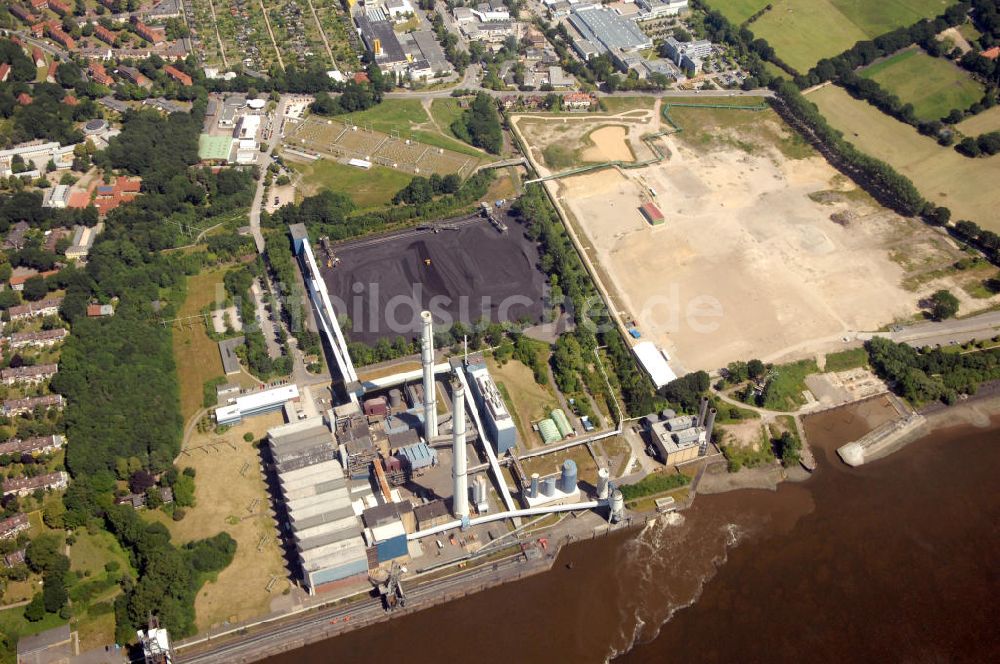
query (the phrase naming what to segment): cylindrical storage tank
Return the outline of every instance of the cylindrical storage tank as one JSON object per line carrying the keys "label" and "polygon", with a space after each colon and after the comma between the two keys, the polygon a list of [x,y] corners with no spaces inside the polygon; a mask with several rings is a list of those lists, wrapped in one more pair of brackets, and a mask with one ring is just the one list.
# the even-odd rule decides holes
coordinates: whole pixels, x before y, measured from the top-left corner
{"label": "cylindrical storage tank", "polygon": [[569,459],[562,464],[561,489],[564,493],[571,493],[576,490],[577,482],[577,468],[576,464],[573,460]]}
{"label": "cylindrical storage tank", "polygon": [[530,484],[529,495],[531,497],[538,497],[539,493],[539,477],[538,473],[533,473],[531,476],[531,480]]}
{"label": "cylindrical storage tank", "polygon": [[556,486],[556,478],[553,476],[545,478],[542,482],[541,487],[542,495],[549,497],[553,496],[555,492]]}
{"label": "cylindrical storage tank", "polygon": [[610,503],[610,512],[609,516],[612,523],[616,523],[622,520],[624,516],[624,497],[621,491],[616,489],[612,495]]}
{"label": "cylindrical storage tank", "polygon": [[598,499],[603,500],[608,499],[609,489],[609,469],[601,467],[598,471],[597,492]]}
{"label": "cylindrical storage tank", "polygon": [[390,407],[394,410],[398,409],[402,407],[402,394],[401,390],[397,388],[394,388],[389,391],[389,395]]}

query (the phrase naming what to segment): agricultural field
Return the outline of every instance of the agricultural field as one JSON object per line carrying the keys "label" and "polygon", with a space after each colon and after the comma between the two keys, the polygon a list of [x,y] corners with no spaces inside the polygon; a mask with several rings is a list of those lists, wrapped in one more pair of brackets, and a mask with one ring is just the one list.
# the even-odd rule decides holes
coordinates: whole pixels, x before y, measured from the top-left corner
{"label": "agricultural field", "polygon": [[773,8],[749,26],[756,36],[767,40],[781,59],[801,73],[807,72],[820,59],[839,54],[860,40],[871,39],[899,27],[910,25],[920,19],[936,16],[952,3],[948,0],[882,0],[875,2],[868,0],[771,0],[708,0],[709,6],[719,10],[733,23],[739,24],[770,3]]}
{"label": "agricultural field", "polygon": [[390,203],[395,193],[404,188],[413,179],[411,175],[398,170],[376,165],[367,171],[332,160],[322,159],[307,163],[302,163],[289,161],[285,162],[303,175],[297,191],[298,198],[314,195],[323,189],[347,194],[359,208],[379,207]]}
{"label": "agricultural field", "polygon": [[266,71],[278,61],[277,52],[269,34],[259,0],[191,0],[191,8],[194,18],[194,28],[201,40],[203,51],[201,55],[206,65],[228,68],[241,64],[259,71]]}
{"label": "agricultural field", "polygon": [[924,120],[940,119],[954,109],[964,110],[982,98],[985,89],[965,71],[946,59],[933,57],[918,48],[911,48],[899,52],[874,64],[860,72],[861,76],[875,81],[886,90],[899,97],[903,103],[911,103],[917,116]]}
{"label": "agricultural field", "polygon": [[995,106],[974,116],[967,118],[955,126],[963,134],[967,136],[977,136],[980,134],[995,131],[1000,131],[1000,106]]}
{"label": "agricultural field", "polygon": [[1000,221],[996,214],[995,184],[1000,155],[976,159],[965,158],[952,148],[939,146],[934,139],[919,134],[915,129],[888,116],[866,102],[854,99],[840,87],[831,85],[808,94],[809,100],[816,104],[832,126],[843,132],[845,138],[867,153],[885,161],[911,179],[924,196],[950,209],[954,220],[967,219],[995,231],[1000,231]]}

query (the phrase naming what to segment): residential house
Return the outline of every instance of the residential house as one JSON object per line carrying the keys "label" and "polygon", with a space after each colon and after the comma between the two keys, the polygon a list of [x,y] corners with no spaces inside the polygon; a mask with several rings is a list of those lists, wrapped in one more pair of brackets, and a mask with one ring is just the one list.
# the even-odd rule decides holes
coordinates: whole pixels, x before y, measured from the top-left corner
{"label": "residential house", "polygon": [[170,65],[166,65],[163,69],[169,76],[182,84],[186,86],[191,86],[193,82],[191,76],[184,72]]}
{"label": "residential house", "polygon": [[110,304],[89,304],[87,308],[87,316],[92,318],[97,317],[103,317],[112,316],[114,313],[114,307]]}
{"label": "residential house", "polygon": [[8,282],[12,290],[19,291],[23,291],[25,282],[34,277],[39,276],[46,278],[59,273],[59,270],[49,270],[41,273],[34,272],[12,276]]}
{"label": "residential house", "polygon": [[26,454],[37,455],[56,451],[62,448],[65,444],[65,438],[60,435],[50,435],[48,436],[34,437],[22,440],[18,439],[13,439],[0,444],[0,455],[21,455]]}
{"label": "residential house", "polygon": [[57,60],[52,60],[49,65],[48,70],[46,74],[46,82],[51,83],[56,83],[56,73],[59,64]]}
{"label": "residential house", "polygon": [[11,68],[10,64],[6,63],[0,63],[0,82],[6,82],[9,77]]}
{"label": "residential house", "polygon": [[25,531],[31,528],[27,514],[19,513],[6,519],[0,520],[0,539],[13,539],[20,533]]}
{"label": "residential house", "polygon": [[136,16],[133,15],[131,19],[132,24],[136,33],[141,37],[152,44],[157,45],[165,41],[165,35],[163,31],[146,25]]}
{"label": "residential house", "polygon": [[38,302],[31,302],[9,308],[8,313],[11,321],[24,320],[36,317],[42,317],[52,315],[57,315],[62,302],[62,297],[42,300]]}
{"label": "residential house", "polygon": [[16,4],[12,4],[8,7],[8,11],[24,23],[28,25],[33,25],[38,21],[38,17],[33,14],[23,7]]}
{"label": "residential house", "polygon": [[25,564],[26,558],[26,549],[20,549],[4,556],[3,557],[3,562],[5,567],[9,568],[13,568],[18,565]]}
{"label": "residential house", "polygon": [[115,46],[117,42],[117,35],[112,31],[100,25],[95,25],[94,33],[97,38],[111,46]]}
{"label": "residential house", "polygon": [[41,67],[45,66],[46,61],[44,55],[42,51],[39,47],[35,46],[32,49],[32,57],[36,67]]}
{"label": "residential house", "polygon": [[152,87],[152,82],[136,68],[127,66],[119,66],[117,71],[128,80],[134,84],[145,89]]}
{"label": "residential house", "polygon": [[24,221],[19,221],[12,226],[2,246],[6,249],[20,249],[24,247],[25,239],[27,233],[30,228],[29,224]]}
{"label": "residential house", "polygon": [[594,100],[589,93],[575,92],[563,95],[563,108],[569,110],[575,111],[584,110],[590,110]]}
{"label": "residential house", "polygon": [[64,401],[61,395],[56,394],[16,399],[8,399],[3,401],[2,410],[2,414],[8,417],[12,417],[32,412],[37,408],[45,409],[54,408],[61,411],[64,405]]}
{"label": "residential house", "polygon": [[58,364],[44,364],[42,365],[25,366],[3,369],[0,373],[0,381],[9,386],[17,384],[39,384],[53,377],[58,371]]}
{"label": "residential house", "polygon": [[61,0],[47,0],[48,8],[60,16],[63,17],[71,15],[73,10]]}
{"label": "residential house", "polygon": [[123,177],[119,176],[114,179],[111,184],[98,186],[95,191],[94,205],[102,217],[123,203],[131,202],[139,195],[141,187],[141,178]]}
{"label": "residential house", "polygon": [[46,26],[49,37],[54,41],[58,43],[68,50],[72,51],[76,49],[76,44],[74,39],[66,33],[54,22]]}
{"label": "residential house", "polygon": [[8,341],[10,348],[15,349],[29,347],[49,347],[64,340],[69,334],[65,328],[57,328],[49,330],[44,330],[36,332],[21,332],[12,334],[8,337]]}
{"label": "residential house", "polygon": [[33,9],[37,12],[41,12],[49,8],[49,3],[45,0],[30,0],[30,3]]}
{"label": "residential house", "polygon": [[24,106],[30,105],[33,101],[32,97],[26,92],[22,92],[17,96],[16,100],[19,105]]}
{"label": "residential house", "polygon": [[18,496],[24,496],[29,495],[38,489],[47,490],[57,490],[67,488],[69,477],[67,473],[63,471],[51,473],[29,478],[22,478],[8,479],[3,482],[3,495],[7,495],[14,494]]}

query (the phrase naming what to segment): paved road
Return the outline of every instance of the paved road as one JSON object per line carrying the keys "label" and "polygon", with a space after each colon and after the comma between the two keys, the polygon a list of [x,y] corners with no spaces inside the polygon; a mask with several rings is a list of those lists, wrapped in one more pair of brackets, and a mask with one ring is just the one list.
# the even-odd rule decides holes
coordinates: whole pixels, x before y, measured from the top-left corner
{"label": "paved road", "polygon": [[[260,658],[261,653],[284,644],[299,644],[332,636],[341,631],[352,623],[370,623],[383,619],[384,615],[380,600],[371,597],[348,605],[325,610],[278,625],[257,624],[263,628],[257,633],[241,635],[237,641],[218,645],[210,649],[189,655],[182,649],[178,652],[177,661],[189,664],[225,662],[253,661]],[[435,580],[410,588],[404,578],[403,585],[410,606],[425,603],[445,595],[457,595],[465,591],[471,591],[492,580],[509,575],[514,577],[527,566],[518,558],[499,561],[496,566],[488,565],[452,577]]]}
{"label": "paved road", "polygon": [[887,333],[876,333],[871,336],[885,336],[898,343],[900,342],[918,346],[941,344],[946,345],[952,342],[962,343],[974,339],[987,339],[1000,333],[1000,311],[992,311],[967,318],[935,322],[931,321],[909,325]]}
{"label": "paved road", "polygon": [[267,168],[270,163],[269,157],[280,141],[282,124],[284,119],[284,113],[292,95],[283,95],[278,103],[274,112],[271,127],[271,132],[267,142],[267,150],[260,162],[260,174],[257,185],[249,216],[251,232],[254,238],[258,253],[263,253],[265,248],[264,239],[260,227],[260,216],[264,202],[263,198],[265,186],[264,182],[267,175]]}
{"label": "paved road", "polygon": [[[675,90],[653,91],[627,91],[612,93],[607,93],[600,90],[595,93],[597,97],[631,97],[678,98],[701,97],[717,98],[738,97],[773,97],[774,93],[768,89],[759,89],[750,91],[736,90],[714,90],[692,91]],[[461,83],[452,88],[430,91],[423,90],[409,91],[397,91],[386,93],[384,98],[410,98],[425,99],[446,98],[450,97],[453,89],[459,88],[472,89],[476,92],[483,92],[494,97],[504,97],[513,95],[550,94],[564,95],[575,93],[575,90],[558,90],[551,92],[543,92],[498,91],[487,89],[480,89],[475,85],[468,81],[472,67],[470,67]]]}

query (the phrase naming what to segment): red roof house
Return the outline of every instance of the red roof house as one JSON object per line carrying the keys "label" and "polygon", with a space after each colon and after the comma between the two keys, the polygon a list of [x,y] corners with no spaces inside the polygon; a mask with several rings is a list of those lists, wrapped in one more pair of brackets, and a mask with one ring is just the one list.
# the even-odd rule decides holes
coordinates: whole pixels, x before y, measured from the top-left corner
{"label": "red roof house", "polygon": [[11,66],[7,63],[2,63],[0,66],[0,82],[6,82],[9,77]]}
{"label": "red roof house", "polygon": [[33,100],[31,96],[25,92],[23,92],[18,95],[17,100],[18,104],[23,105],[21,106],[26,106],[31,104]]}
{"label": "red roof house", "polygon": [[193,82],[191,77],[184,72],[170,65],[166,65],[163,70],[171,77],[186,86],[191,86]]}
{"label": "red roof house", "polygon": [[991,48],[981,52],[981,56],[987,59],[992,60],[996,60],[1000,55],[1000,46],[995,46]]}
{"label": "red roof house", "polygon": [[32,50],[32,57],[35,63],[36,67],[41,67],[45,65],[45,59],[44,55],[42,51],[39,47],[35,46]]}

